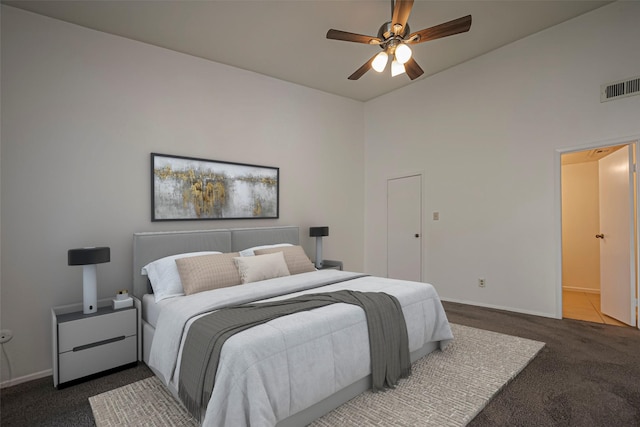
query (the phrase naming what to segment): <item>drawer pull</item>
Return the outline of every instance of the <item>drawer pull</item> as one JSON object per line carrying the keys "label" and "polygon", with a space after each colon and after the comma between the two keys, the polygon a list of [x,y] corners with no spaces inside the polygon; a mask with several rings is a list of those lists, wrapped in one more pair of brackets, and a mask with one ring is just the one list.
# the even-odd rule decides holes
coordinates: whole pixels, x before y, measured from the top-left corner
{"label": "drawer pull", "polygon": [[75,347],[71,350],[75,352],[80,351],[99,346],[119,341],[123,340],[127,337],[123,336],[121,336],[109,339],[96,342],[89,344],[76,347]]}

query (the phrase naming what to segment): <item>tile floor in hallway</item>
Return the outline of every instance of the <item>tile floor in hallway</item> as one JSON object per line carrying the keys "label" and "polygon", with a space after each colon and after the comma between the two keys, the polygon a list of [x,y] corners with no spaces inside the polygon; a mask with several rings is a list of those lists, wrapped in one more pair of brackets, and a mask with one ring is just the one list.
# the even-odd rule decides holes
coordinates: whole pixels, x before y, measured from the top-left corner
{"label": "tile floor in hallway", "polygon": [[600,310],[600,294],[576,291],[563,290],[563,317],[572,319],[581,320],[612,325],[627,326],[623,323],[604,314]]}

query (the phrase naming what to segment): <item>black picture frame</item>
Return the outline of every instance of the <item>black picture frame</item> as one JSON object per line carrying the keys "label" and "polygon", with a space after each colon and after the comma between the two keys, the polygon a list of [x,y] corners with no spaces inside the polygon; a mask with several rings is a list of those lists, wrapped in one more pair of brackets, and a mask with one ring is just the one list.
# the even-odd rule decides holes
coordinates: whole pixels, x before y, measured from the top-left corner
{"label": "black picture frame", "polygon": [[265,166],[155,153],[151,153],[151,221],[229,220],[227,219],[279,219],[279,167]]}

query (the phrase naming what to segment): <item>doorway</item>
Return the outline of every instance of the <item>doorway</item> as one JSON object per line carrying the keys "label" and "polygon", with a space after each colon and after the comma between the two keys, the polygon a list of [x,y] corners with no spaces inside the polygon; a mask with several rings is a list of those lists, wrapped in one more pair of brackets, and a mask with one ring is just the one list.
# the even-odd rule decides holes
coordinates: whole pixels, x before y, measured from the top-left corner
{"label": "doorway", "polygon": [[420,174],[387,179],[387,277],[398,279],[422,282],[422,225],[421,221],[422,215],[422,178]]}
{"label": "doorway", "polygon": [[637,300],[637,244],[635,228],[637,221],[637,178],[630,165],[635,164],[635,142],[617,144],[561,154],[561,241],[562,245],[561,280],[561,299],[562,317],[616,325],[638,326],[635,304]]}

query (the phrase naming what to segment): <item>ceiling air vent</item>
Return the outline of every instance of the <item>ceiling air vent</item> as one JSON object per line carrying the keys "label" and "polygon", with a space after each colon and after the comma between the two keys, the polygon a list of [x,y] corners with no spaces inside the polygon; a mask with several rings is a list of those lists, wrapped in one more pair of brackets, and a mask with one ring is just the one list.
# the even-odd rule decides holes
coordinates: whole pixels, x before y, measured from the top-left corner
{"label": "ceiling air vent", "polygon": [[636,78],[627,79],[614,82],[607,84],[601,85],[601,102],[603,102],[621,98],[640,94],[640,77],[634,77]]}

